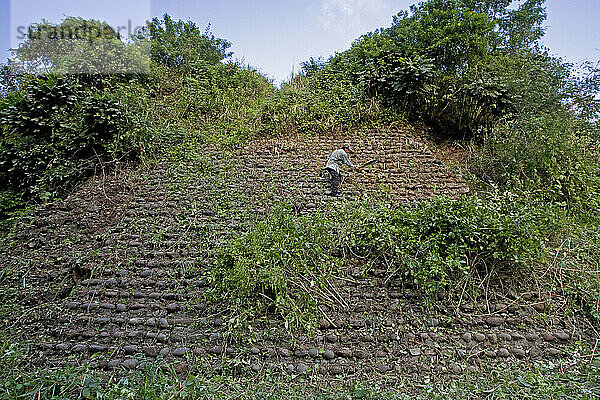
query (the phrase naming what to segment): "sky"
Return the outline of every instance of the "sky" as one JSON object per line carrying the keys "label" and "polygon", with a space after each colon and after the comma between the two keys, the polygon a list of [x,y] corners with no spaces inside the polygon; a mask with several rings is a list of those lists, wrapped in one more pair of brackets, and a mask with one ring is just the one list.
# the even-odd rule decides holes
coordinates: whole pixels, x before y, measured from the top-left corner
{"label": "sky", "polygon": [[[293,70],[298,71],[300,63],[310,58],[327,57],[350,46],[353,40],[366,32],[391,25],[391,17],[418,0],[204,0],[52,0],[0,0],[0,56],[4,61],[9,54],[8,49],[18,45],[20,33],[26,26],[43,18],[52,22],[58,22],[66,16],[78,16],[103,20],[116,27],[121,26],[124,34],[144,24],[144,20],[167,13],[175,18],[195,21],[203,30],[209,23],[215,36],[227,39],[232,43],[233,58],[251,65],[278,83],[288,78]],[[596,22],[600,14],[600,0],[546,0],[546,6],[548,14],[546,35],[542,43],[549,48],[551,53],[571,62],[587,60],[600,61],[600,25]]]}

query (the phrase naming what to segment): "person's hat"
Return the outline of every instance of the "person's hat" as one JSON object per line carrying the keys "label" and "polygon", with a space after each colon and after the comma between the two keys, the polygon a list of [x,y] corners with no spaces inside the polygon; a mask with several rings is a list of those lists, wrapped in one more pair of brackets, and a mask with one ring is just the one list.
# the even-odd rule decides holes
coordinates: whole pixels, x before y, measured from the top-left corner
{"label": "person's hat", "polygon": [[351,148],[349,144],[346,143],[342,145],[342,149],[343,149],[350,153],[353,153],[353,149]]}

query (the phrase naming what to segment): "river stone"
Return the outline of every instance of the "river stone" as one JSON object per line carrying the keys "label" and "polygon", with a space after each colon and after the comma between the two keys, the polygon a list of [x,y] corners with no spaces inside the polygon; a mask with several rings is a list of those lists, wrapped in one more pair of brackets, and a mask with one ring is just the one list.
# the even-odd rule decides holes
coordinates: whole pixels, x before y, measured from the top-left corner
{"label": "river stone", "polygon": [[135,369],[137,365],[137,360],[133,359],[128,359],[123,362],[123,366],[127,368],[128,369]]}
{"label": "river stone", "polygon": [[557,338],[562,341],[566,341],[570,340],[570,335],[567,333],[563,331],[559,331],[561,332],[557,332],[553,335]]}
{"label": "river stone", "polygon": [[542,339],[547,342],[551,342],[555,340],[555,336],[549,333],[545,332],[541,334]]}
{"label": "river stone", "polygon": [[137,351],[137,346],[133,345],[127,345],[123,347],[124,354],[131,355],[136,353]]}
{"label": "river stone", "polygon": [[159,327],[162,328],[168,328],[169,326],[169,324],[166,318],[160,318],[158,322]]}
{"label": "river stone", "polygon": [[475,333],[473,336],[474,340],[478,342],[481,342],[485,341],[486,337],[484,334],[480,333]]}
{"label": "river stone", "polygon": [[152,270],[145,270],[141,272],[140,275],[141,278],[146,278],[151,276],[153,272]]}
{"label": "river stone", "polygon": [[185,362],[177,362],[179,363],[175,363],[173,367],[174,371],[178,374],[183,374],[189,372],[189,364]]}
{"label": "river stone", "polygon": [[305,350],[299,350],[301,349],[294,351],[294,356],[299,358],[306,357],[308,354],[309,353]]}
{"label": "river stone", "polygon": [[547,348],[545,352],[546,352],[547,355],[552,356],[556,356],[560,355],[560,350],[559,350],[555,348]]}
{"label": "river stone", "polygon": [[335,355],[333,351],[331,350],[325,350],[323,354],[323,358],[327,360],[331,360],[335,358]]}
{"label": "river stone", "polygon": [[366,324],[365,320],[361,319],[352,319],[348,321],[350,325],[351,326],[356,329],[360,328],[365,326]]}
{"label": "river stone", "polygon": [[537,347],[532,347],[529,351],[529,353],[530,357],[535,358],[537,358],[541,356],[542,355],[542,351]]}
{"label": "river stone", "polygon": [[330,366],[329,367],[329,373],[333,375],[339,375],[343,373],[341,366],[335,364]]}
{"label": "river stone", "polygon": [[356,357],[358,359],[365,359],[367,358],[369,354],[367,351],[363,350],[355,350],[354,353],[354,357]]}
{"label": "river stone", "polygon": [[166,348],[161,349],[159,353],[160,355],[164,357],[168,356],[171,352],[171,349],[168,347],[164,347]]}
{"label": "river stone", "polygon": [[326,329],[330,328],[331,325],[329,321],[328,320],[323,318],[323,319],[320,320],[319,325],[320,329]]}
{"label": "river stone", "polygon": [[183,357],[189,350],[189,348],[185,347],[180,347],[182,348],[178,348],[173,351],[173,355],[177,357]]}
{"label": "river stone", "polygon": [[453,374],[458,375],[462,374],[463,371],[461,366],[455,363],[450,363],[448,366],[448,371],[449,371]]}
{"label": "river stone", "polygon": [[421,350],[418,348],[409,348],[409,354],[414,357],[422,355],[421,354]]}
{"label": "river stone", "polygon": [[538,340],[539,338],[539,336],[535,334],[531,333],[527,333],[525,336],[525,338],[529,341],[534,342]]}
{"label": "river stone", "polygon": [[506,341],[510,341],[512,340],[512,336],[509,333],[503,332],[499,333],[497,335],[498,338],[503,340]]}
{"label": "river stone", "polygon": [[143,353],[148,356],[151,357],[156,357],[158,354],[158,350],[155,346],[152,346],[144,348]]}
{"label": "river stone", "polygon": [[471,333],[465,333],[462,335],[462,339],[467,343],[471,342],[472,341],[472,337]]}
{"label": "river stone", "polygon": [[374,337],[371,335],[369,334],[361,336],[361,340],[364,342],[372,342],[374,341]]}
{"label": "river stone", "polygon": [[287,348],[279,348],[278,351],[279,354],[284,357],[290,357],[291,353],[290,352]]}
{"label": "river stone", "polygon": [[258,347],[253,347],[251,348],[250,349],[250,353],[254,355],[256,355],[260,354],[260,349],[256,348]]}
{"label": "river stone", "polygon": [[336,335],[332,334],[327,334],[326,337],[327,342],[332,343],[336,343],[338,341],[338,337]]}
{"label": "river stone", "polygon": [[522,358],[526,356],[526,354],[525,350],[518,348],[511,348],[511,350],[510,350],[512,354],[519,358]]}
{"label": "river stone", "polygon": [[253,372],[260,372],[262,368],[261,364],[256,363],[252,363],[250,367]]}
{"label": "river stone", "polygon": [[193,350],[193,354],[197,356],[202,356],[206,355],[207,352],[206,351],[204,348],[196,348]]}
{"label": "river stone", "polygon": [[88,346],[84,344],[76,344],[78,345],[74,345],[71,349],[71,351],[76,352],[85,352],[88,350]]}
{"label": "river stone", "polygon": [[312,349],[309,349],[308,353],[310,357],[316,358],[318,355],[319,354],[318,349],[314,348],[310,348]]}
{"label": "river stone", "polygon": [[378,372],[381,373],[385,373],[390,371],[391,369],[392,368],[388,365],[384,364],[381,364],[376,367]]}
{"label": "river stone", "polygon": [[296,366],[296,372],[300,373],[298,374],[303,374],[308,370],[308,366],[306,364],[302,363],[298,363]]}
{"label": "river stone", "polygon": [[107,346],[103,345],[94,344],[89,346],[89,351],[93,353],[99,352],[103,352],[107,350],[108,348]]}
{"label": "river stone", "polygon": [[501,317],[489,317],[486,319],[486,323],[491,326],[495,326],[494,327],[502,325],[505,321],[505,319]]}
{"label": "river stone", "polygon": [[510,352],[505,348],[500,348],[497,352],[497,356],[499,357],[506,358],[510,356]]}
{"label": "river stone", "polygon": [[350,349],[346,348],[343,348],[336,351],[337,355],[341,357],[348,358],[352,357],[352,352]]}
{"label": "river stone", "polygon": [[532,306],[536,311],[540,312],[544,312],[546,305],[543,303],[535,303],[537,304],[533,304]]}

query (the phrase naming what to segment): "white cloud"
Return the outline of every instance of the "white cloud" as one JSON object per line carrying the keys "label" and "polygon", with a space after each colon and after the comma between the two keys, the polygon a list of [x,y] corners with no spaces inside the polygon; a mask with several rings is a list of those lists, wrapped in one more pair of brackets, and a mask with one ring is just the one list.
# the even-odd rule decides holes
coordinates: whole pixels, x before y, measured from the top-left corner
{"label": "white cloud", "polygon": [[391,8],[386,0],[322,0],[320,10],[319,19],[324,29],[342,34],[350,32],[365,32],[374,29],[387,22],[392,17],[389,13]]}

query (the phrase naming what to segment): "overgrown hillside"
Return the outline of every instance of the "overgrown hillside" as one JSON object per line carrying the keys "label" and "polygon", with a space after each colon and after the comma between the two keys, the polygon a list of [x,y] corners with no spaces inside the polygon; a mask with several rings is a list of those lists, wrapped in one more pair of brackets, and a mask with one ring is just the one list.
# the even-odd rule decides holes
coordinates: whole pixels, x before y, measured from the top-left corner
{"label": "overgrown hillside", "polygon": [[[393,17],[392,26],[362,35],[346,50],[328,58],[306,60],[301,73],[278,88],[249,66],[231,61],[230,44],[189,22],[155,18],[129,43],[104,22],[67,17],[58,27],[43,21],[31,30],[28,41],[2,69],[0,109],[0,216],[3,230],[1,287],[3,396],[7,398],[114,398],[283,397],[317,395],[344,398],[386,397],[463,398],[479,397],[590,398],[598,395],[598,324],[600,316],[600,198],[599,97],[600,69],[591,63],[578,68],[549,55],[539,44],[546,16],[543,1],[479,0],[427,0]],[[356,164],[368,166],[347,176],[341,199],[325,197],[324,157],[343,142],[353,143]],[[54,38],[75,28],[90,34],[69,44]]]}

